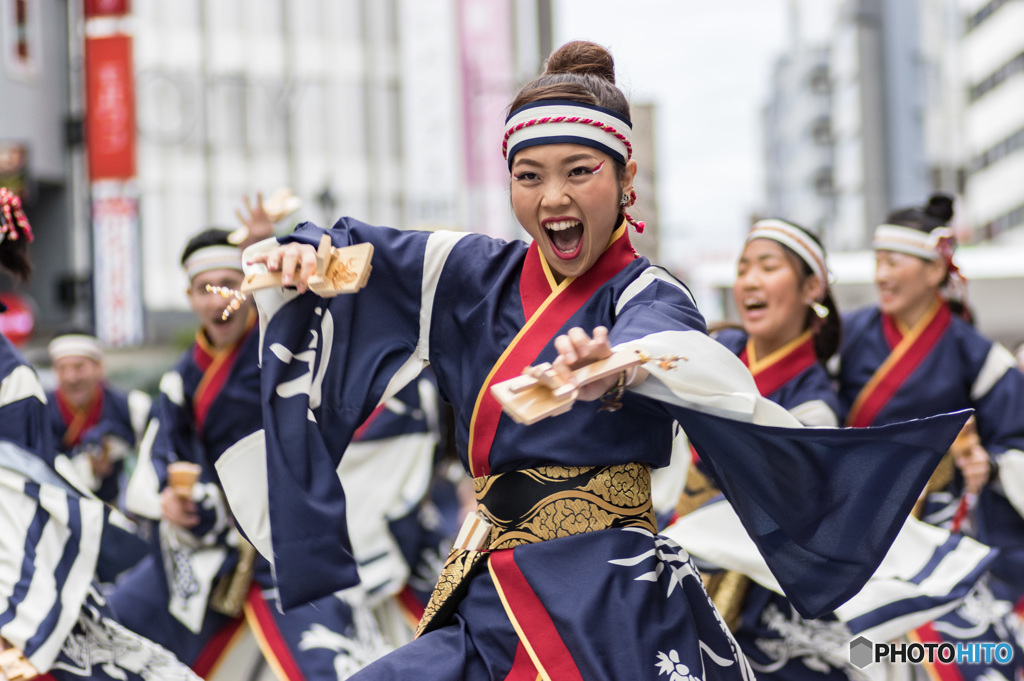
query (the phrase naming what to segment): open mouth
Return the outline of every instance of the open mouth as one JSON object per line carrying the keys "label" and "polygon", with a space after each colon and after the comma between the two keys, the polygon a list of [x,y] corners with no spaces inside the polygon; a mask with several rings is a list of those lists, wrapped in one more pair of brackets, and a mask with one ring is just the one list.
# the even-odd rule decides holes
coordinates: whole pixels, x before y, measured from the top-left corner
{"label": "open mouth", "polygon": [[743,300],[743,306],[745,310],[750,311],[765,309],[767,306],[767,302],[763,300],[749,298]]}
{"label": "open mouth", "polygon": [[544,222],[544,227],[556,256],[565,260],[570,260],[578,256],[582,247],[584,228],[580,221],[572,219]]}

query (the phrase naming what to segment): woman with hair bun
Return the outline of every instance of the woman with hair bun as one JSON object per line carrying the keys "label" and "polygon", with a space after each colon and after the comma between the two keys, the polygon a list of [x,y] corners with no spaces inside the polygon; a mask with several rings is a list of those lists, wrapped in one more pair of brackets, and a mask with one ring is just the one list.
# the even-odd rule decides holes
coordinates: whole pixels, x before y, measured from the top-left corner
{"label": "woman with hair bun", "polygon": [[[685,286],[634,252],[627,230],[644,226],[626,212],[635,200],[629,105],[615,83],[612,55],[594,43],[573,42],[554,52],[543,75],[522,88],[510,107],[501,148],[509,168],[512,211],[533,242],[505,242],[477,234],[391,230],[342,217],[329,231],[304,223],[288,238],[256,244],[246,251],[247,272],[280,271],[284,286],[255,293],[261,316],[264,439],[222,456],[217,473],[248,491],[229,499],[236,518],[253,544],[272,561],[284,609],[358,582],[348,546],[344,489],[336,471],[355,428],[378,405],[431,364],[441,396],[454,407],[458,458],[474,480],[477,505],[450,555],[419,627],[419,638],[357,673],[359,679],[659,679],[752,679],[752,671],[709,599],[691,559],[675,542],[658,535],[650,498],[650,469],[668,465],[676,420],[702,452],[797,607],[809,617],[827,611],[857,591],[894,537],[936,460],[966,417],[959,414],[879,433],[800,428],[797,419],[759,395],[749,372],[734,355],[706,335],[704,322]],[[560,415],[525,426],[504,414],[490,387],[520,375],[524,367],[550,361],[561,380],[576,384],[575,371],[617,352],[644,364],[578,387],[578,400]],[[326,233],[336,247],[371,244],[374,272],[359,293],[325,300],[305,292],[317,265],[315,247]],[[879,507],[856,490],[879,474],[893,481]],[[863,532],[833,540],[854,513]],[[796,482],[822,489],[824,496],[790,494]],[[839,461],[833,452],[842,446],[854,454]],[[826,509],[823,498],[843,499]]]}
{"label": "woman with hair bun", "polygon": [[[854,600],[832,613],[813,621],[801,617],[773,580],[764,578],[769,574],[755,547],[743,533],[728,502],[721,497],[714,481],[696,457],[686,478],[686,488],[678,506],[679,518],[663,532],[697,557],[713,563],[716,569],[704,568],[709,592],[759,678],[796,680],[863,679],[861,671],[851,663],[848,642],[861,635],[875,641],[894,638],[933,618],[942,608],[953,609],[983,572],[993,553],[980,544],[909,518],[886,558],[887,564],[900,564],[902,573],[877,572]],[[838,349],[842,326],[828,284],[829,275],[825,251],[816,235],[793,223],[776,218],[755,222],[739,260],[733,294],[743,328],[725,327],[712,335],[750,368],[761,395],[781,406],[806,426],[837,426],[838,402],[825,365]],[[946,559],[942,570],[928,569]],[[919,584],[927,574],[927,587]]]}
{"label": "woman with hair bun", "polygon": [[[976,421],[964,435],[974,443],[954,448],[930,482],[922,516],[926,522],[970,535],[1000,551],[991,568],[991,579],[974,591],[961,609],[915,632],[923,640],[1006,640],[1006,616],[1014,627],[1021,626],[1011,612],[1024,593],[1024,428],[1024,379],[1010,351],[980,334],[967,320],[965,281],[953,259],[957,240],[948,225],[953,216],[953,198],[935,193],[924,206],[895,210],[874,233],[878,303],[845,317],[839,377],[839,395],[844,421],[851,426],[881,425],[959,409],[974,408]],[[1014,669],[1010,665],[962,664],[959,671],[968,679],[986,673],[987,668],[998,667],[1010,677]]]}

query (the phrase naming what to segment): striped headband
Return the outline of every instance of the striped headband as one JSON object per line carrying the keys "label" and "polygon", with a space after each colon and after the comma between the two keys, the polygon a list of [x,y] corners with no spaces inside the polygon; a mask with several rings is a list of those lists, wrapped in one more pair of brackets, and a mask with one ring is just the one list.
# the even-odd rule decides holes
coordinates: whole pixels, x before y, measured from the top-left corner
{"label": "striped headband", "polygon": [[953,236],[952,231],[947,227],[938,227],[929,232],[925,232],[907,227],[888,224],[882,224],[875,229],[872,245],[875,250],[885,250],[908,254],[930,261],[935,261],[946,256],[940,251],[940,245],[944,242],[948,243]]}
{"label": "striped headband", "polygon": [[564,143],[579,144],[603,151],[624,165],[632,157],[631,132],[631,122],[610,109],[568,100],[551,99],[532,102],[511,113],[506,120],[502,150],[510,170],[516,153],[525,148],[539,145]]}
{"label": "striped headband", "polygon": [[189,278],[191,280],[201,273],[218,269],[230,269],[242,271],[242,257],[241,250],[235,246],[223,245],[213,245],[197,249],[184,261],[184,267]]}
{"label": "striped headband", "polygon": [[103,361],[103,352],[98,340],[92,336],[84,334],[65,334],[55,338],[48,344],[48,351],[51,361],[55,362],[66,357],[84,357],[92,359],[99,363]]}
{"label": "striped headband", "polygon": [[748,243],[755,239],[766,239],[773,240],[787,247],[809,266],[813,274],[817,275],[822,283],[822,293],[819,299],[823,299],[829,283],[827,264],[824,251],[820,245],[803,230],[787,222],[777,219],[758,220],[753,226],[746,239]]}

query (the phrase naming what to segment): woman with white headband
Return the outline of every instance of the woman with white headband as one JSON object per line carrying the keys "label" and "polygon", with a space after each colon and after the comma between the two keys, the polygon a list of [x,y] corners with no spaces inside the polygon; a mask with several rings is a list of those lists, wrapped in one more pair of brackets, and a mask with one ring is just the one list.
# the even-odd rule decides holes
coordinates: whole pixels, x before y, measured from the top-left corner
{"label": "woman with white headband", "polygon": [[[751,679],[753,673],[709,600],[690,558],[671,540],[658,536],[650,499],[650,468],[668,464],[675,419],[706,454],[796,603],[809,616],[831,609],[867,580],[927,477],[932,453],[893,457],[892,432],[884,438],[869,430],[858,446],[845,431],[800,429],[797,419],[762,397],[742,362],[705,334],[704,323],[687,289],[664,270],[635,255],[629,239],[634,177],[628,101],[614,83],[612,55],[592,42],[567,43],[552,55],[542,76],[523,87],[511,105],[501,148],[508,164],[512,211],[533,241],[508,243],[477,234],[399,231],[342,218],[330,231],[305,224],[279,243],[257,244],[246,251],[247,271],[277,270],[298,292],[277,288],[255,294],[261,315],[265,446],[217,463],[222,479],[249,474],[266,487],[229,498],[236,518],[256,547],[273,560],[281,602],[286,609],[358,580],[348,546],[345,491],[335,472],[353,431],[372,409],[431,364],[441,393],[455,410],[458,457],[473,479],[478,505],[446,563],[415,641],[374,663],[352,678],[367,679],[690,679]],[[642,369],[621,371],[579,389],[579,400],[564,413],[528,426],[509,419],[489,388],[517,376],[527,366],[551,361],[561,376],[612,353],[612,347],[645,361]],[[373,247],[373,272],[360,292],[327,300],[304,293],[316,267],[315,246],[326,233],[337,247],[369,242]],[[855,487],[890,466],[910,468],[881,473],[895,482],[885,493],[884,510],[859,508],[856,493],[842,492],[848,503],[827,513],[810,494],[790,499],[790,484]],[[864,471],[839,477],[826,449],[849,445],[856,451],[842,463]],[[873,527],[834,541],[850,512]],[[956,416],[929,422],[945,441],[966,417]]]}
{"label": "woman with white headband", "polygon": [[[927,589],[912,580],[877,575],[859,595],[856,603],[819,620],[806,620],[798,614],[776,584],[763,580],[767,571],[755,548],[735,521],[735,515],[695,453],[677,509],[679,516],[664,532],[699,559],[707,561],[708,590],[759,679],[819,680],[864,678],[849,658],[849,641],[863,634],[871,638],[893,638],[934,617],[935,608],[953,608],[984,570],[992,552],[972,541],[909,520],[886,560],[919,566],[954,556],[940,574],[930,574]],[[841,323],[829,289],[826,253],[817,237],[796,224],[780,219],[763,219],[753,225],[739,259],[733,295],[742,327],[726,326],[712,334],[749,368],[761,394],[808,426],[837,426],[838,400],[824,364],[838,351]],[[923,578],[924,572],[909,571]]]}
{"label": "woman with white headband", "polygon": [[825,252],[817,237],[795,224],[779,219],[765,219],[753,224],[737,266],[737,277],[733,287],[733,297],[744,330],[722,329],[715,338],[734,351],[753,373],[762,395],[788,409],[805,425],[836,426],[838,404],[823,365],[838,349],[841,325],[829,287]]}
{"label": "woman with white headband", "polygon": [[[958,409],[974,408],[976,420],[975,444],[953,450],[932,480],[922,518],[927,522],[968,534],[1001,550],[992,567],[991,588],[975,592],[962,609],[945,617],[942,622],[920,629],[916,635],[925,640],[957,640],[956,631],[965,639],[999,641],[1003,617],[1024,594],[1024,428],[1024,379],[1010,351],[986,338],[965,320],[965,282],[953,260],[955,240],[948,224],[953,215],[952,198],[938,193],[925,206],[894,211],[874,233],[878,303],[844,317],[844,336],[840,355],[839,396],[845,422],[852,426],[881,425]],[[960,671],[967,679],[985,673],[985,665],[963,665]],[[1013,669],[1002,668],[1008,679]]]}

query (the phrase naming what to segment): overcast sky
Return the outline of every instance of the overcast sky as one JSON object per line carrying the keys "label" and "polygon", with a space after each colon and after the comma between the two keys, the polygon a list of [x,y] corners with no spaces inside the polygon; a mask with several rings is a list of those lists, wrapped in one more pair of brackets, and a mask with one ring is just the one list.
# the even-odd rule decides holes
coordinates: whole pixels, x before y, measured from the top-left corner
{"label": "overcast sky", "polygon": [[[739,242],[749,225],[749,216],[763,204],[760,115],[769,87],[772,64],[790,39],[790,0],[555,0],[555,45],[574,39],[589,39],[609,47],[616,61],[617,81],[633,102],[652,101],[657,105],[658,178],[664,265],[683,264],[697,256],[733,258]],[[835,0],[803,0],[800,4],[801,37],[821,40],[833,21]]]}

